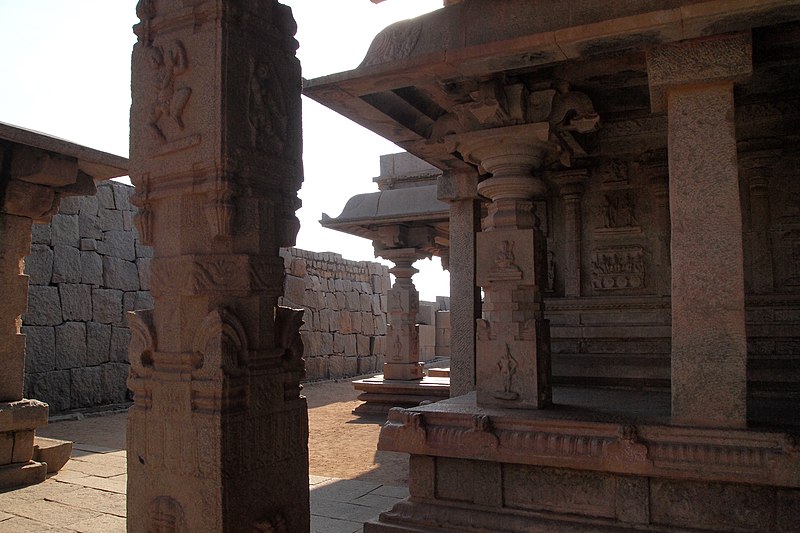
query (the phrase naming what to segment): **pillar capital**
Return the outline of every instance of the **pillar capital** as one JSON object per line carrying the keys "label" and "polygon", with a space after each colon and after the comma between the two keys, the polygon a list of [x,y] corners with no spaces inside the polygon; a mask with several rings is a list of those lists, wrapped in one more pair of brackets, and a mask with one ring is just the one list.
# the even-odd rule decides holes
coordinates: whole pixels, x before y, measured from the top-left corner
{"label": "pillar capital", "polygon": [[751,36],[748,32],[677,42],[655,47],[648,52],[647,60],[651,105],[653,112],[665,112],[667,108],[667,93],[682,86],[702,84],[733,83],[745,80],[752,74],[752,43]]}
{"label": "pillar capital", "polygon": [[568,201],[579,201],[585,190],[585,184],[588,179],[588,171],[585,169],[571,169],[565,171],[548,173],[548,177],[551,182],[555,184],[561,197]]}

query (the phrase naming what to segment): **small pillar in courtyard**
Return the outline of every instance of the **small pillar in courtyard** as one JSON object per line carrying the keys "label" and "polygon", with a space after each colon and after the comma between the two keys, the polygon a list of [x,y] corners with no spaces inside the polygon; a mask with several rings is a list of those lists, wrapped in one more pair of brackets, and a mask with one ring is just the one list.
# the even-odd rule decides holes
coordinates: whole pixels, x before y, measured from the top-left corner
{"label": "small pillar in courtyard", "polygon": [[745,427],[746,423],[746,388],[747,344],[746,340],[741,206],[734,115],[734,82],[744,80],[752,73],[752,47],[749,32],[654,47],[647,56],[652,108],[655,112],[666,111],[668,118],[669,198],[671,227],[672,301],[672,417],[675,422],[699,426]]}
{"label": "small pillar in courtyard", "polygon": [[395,276],[395,282],[388,292],[388,319],[386,349],[386,359],[383,370],[385,380],[421,380],[424,376],[424,364],[419,359],[419,347],[418,328],[416,321],[419,308],[419,295],[412,281],[412,276],[419,271],[412,266],[415,261],[425,256],[417,248],[400,248],[375,251],[382,257],[396,264],[388,271]]}
{"label": "small pillar in courtyard", "polygon": [[308,451],[307,405],[298,385],[304,370],[299,330],[303,312],[276,305],[283,291],[284,267],[278,249],[293,245],[299,224],[294,212],[300,206],[296,194],[302,182],[300,68],[296,55],[295,24],[290,9],[273,0],[254,2],[215,1],[139,0],[132,61],[131,176],[137,190],[132,200],[139,208],[136,224],[142,242],[152,246],[151,283],[155,309],[128,315],[132,330],[129,385],[135,401],[128,414],[128,531],[309,532]]}

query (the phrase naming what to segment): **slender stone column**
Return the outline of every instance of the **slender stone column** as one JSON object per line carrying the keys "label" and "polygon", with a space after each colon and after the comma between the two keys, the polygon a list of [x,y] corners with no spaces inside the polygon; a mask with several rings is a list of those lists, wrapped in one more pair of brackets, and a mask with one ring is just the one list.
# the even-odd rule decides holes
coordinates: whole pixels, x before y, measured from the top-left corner
{"label": "slender stone column", "polygon": [[653,251],[653,271],[657,273],[650,277],[652,283],[651,287],[661,296],[669,296],[671,288],[670,259],[670,213],[669,190],[669,171],[667,162],[656,161],[639,164],[645,179],[649,180],[654,199],[653,219],[654,235],[657,240],[657,244]]}
{"label": "slender stone column", "polygon": [[769,239],[770,220],[770,206],[768,192],[769,181],[772,176],[772,165],[781,152],[774,150],[767,150],[754,153],[744,154],[742,164],[744,175],[749,191],[749,255],[749,277],[752,291],[757,294],[771,293],[774,288],[773,261]]}
{"label": "slender stone column", "polygon": [[516,408],[541,408],[551,404],[549,322],[544,319],[542,294],[546,281],[546,243],[534,211],[533,198],[546,193],[546,186],[542,179],[533,175],[548,154],[556,150],[548,143],[549,123],[537,123],[472,132],[454,136],[455,147],[466,159],[493,175],[478,184],[478,193],[491,200],[477,243],[477,280],[484,290],[483,318],[477,322],[477,354],[476,359],[478,405]]}
{"label": "slender stone column", "polygon": [[133,28],[138,38],[132,57],[131,177],[137,189],[133,200],[140,209],[136,222],[141,241],[154,247],[150,282],[156,308],[128,316],[132,331],[129,386],[134,392],[134,404],[128,413],[128,531],[213,531],[309,531],[307,415],[306,399],[298,395],[302,369],[301,312],[276,306],[283,287],[283,264],[278,248],[293,245],[299,224],[293,213],[299,204],[296,194],[301,182],[300,67],[296,57],[295,25],[290,9],[272,0],[245,2],[210,0],[140,0],[136,10],[141,22]]}
{"label": "slender stone column", "polygon": [[564,275],[565,297],[581,297],[581,262],[582,224],[581,201],[584,191],[584,184],[587,178],[587,171],[583,169],[567,171],[554,174],[551,178],[558,187],[564,205]]}
{"label": "slender stone column", "polygon": [[741,214],[734,116],[733,81],[751,73],[751,47],[749,35],[733,35],[715,39],[679,43],[654,49],[648,56],[652,103],[656,111],[666,109],[668,114],[668,141],[670,192],[672,274],[672,417],[675,422],[703,426],[741,427],[746,425],[746,345]]}
{"label": "slender stone column", "polygon": [[388,294],[388,319],[386,355],[387,360],[384,364],[384,380],[417,380],[423,378],[424,364],[419,361],[419,340],[416,319],[419,308],[419,295],[412,281],[412,276],[419,271],[413,267],[413,263],[420,257],[417,248],[404,248],[402,249],[387,249],[379,252],[382,257],[395,263],[396,265],[388,271],[395,276],[395,282]]}
{"label": "slender stone column", "polygon": [[481,309],[480,290],[477,285],[475,271],[476,235],[480,230],[480,205],[477,192],[478,175],[474,170],[455,171],[451,170],[444,173],[438,180],[438,199],[449,203],[450,247],[449,251],[451,340],[450,349],[450,396],[455,397],[475,390],[476,320],[480,318]]}

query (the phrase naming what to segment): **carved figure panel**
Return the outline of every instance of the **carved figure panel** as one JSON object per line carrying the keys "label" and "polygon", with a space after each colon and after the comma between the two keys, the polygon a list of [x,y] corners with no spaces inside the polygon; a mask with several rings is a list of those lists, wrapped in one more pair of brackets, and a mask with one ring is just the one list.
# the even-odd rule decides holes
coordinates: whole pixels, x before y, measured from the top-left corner
{"label": "carved figure panel", "polygon": [[268,55],[261,59],[251,58],[249,70],[247,119],[250,127],[250,137],[252,147],[278,155],[282,155],[288,141],[289,117],[287,110],[286,94],[281,77]]}
{"label": "carved figure panel", "polygon": [[630,191],[622,191],[620,192],[610,192],[603,195],[600,201],[598,212],[599,223],[595,234],[602,235],[637,234],[642,232],[637,216],[636,211],[635,198]]}
{"label": "carved figure panel", "polygon": [[148,124],[154,135],[163,142],[167,141],[164,129],[163,120],[170,119],[180,130],[184,130],[183,113],[193,90],[183,83],[180,79],[188,68],[187,54],[183,42],[176,40],[167,45],[159,45],[155,43],[147,48],[147,54],[151,71],[151,81],[155,94],[155,100],[151,106]]}
{"label": "carved figure panel", "polygon": [[593,289],[600,290],[642,289],[646,286],[646,272],[643,247],[638,246],[625,246],[627,247],[601,248],[593,251],[591,262],[591,280]]}
{"label": "carved figure panel", "polygon": [[182,533],[187,531],[186,523],[182,506],[175,500],[167,496],[161,496],[156,498],[151,502],[149,515],[150,521],[150,526],[149,531],[152,533]]}

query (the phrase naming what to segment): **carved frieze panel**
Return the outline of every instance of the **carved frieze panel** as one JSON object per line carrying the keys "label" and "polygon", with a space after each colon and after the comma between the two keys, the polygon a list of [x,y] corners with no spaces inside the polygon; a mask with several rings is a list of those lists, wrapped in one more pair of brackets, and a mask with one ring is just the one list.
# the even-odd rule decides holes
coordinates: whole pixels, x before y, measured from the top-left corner
{"label": "carved frieze panel", "polygon": [[597,213],[599,223],[595,230],[595,234],[599,236],[611,236],[637,234],[642,232],[636,212],[635,197],[631,190],[607,192],[600,197]]}
{"label": "carved frieze panel", "polygon": [[591,263],[591,282],[594,289],[604,291],[609,290],[640,289],[646,287],[646,271],[643,248],[639,246],[623,246],[619,247],[610,247],[598,248],[592,252]]}

